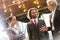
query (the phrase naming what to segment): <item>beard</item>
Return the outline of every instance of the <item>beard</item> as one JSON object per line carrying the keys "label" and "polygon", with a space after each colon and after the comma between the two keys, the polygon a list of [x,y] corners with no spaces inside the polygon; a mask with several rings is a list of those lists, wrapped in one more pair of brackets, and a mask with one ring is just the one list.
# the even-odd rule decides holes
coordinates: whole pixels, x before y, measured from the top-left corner
{"label": "beard", "polygon": [[33,19],[34,17],[34,19],[38,17],[36,16],[32,16]]}

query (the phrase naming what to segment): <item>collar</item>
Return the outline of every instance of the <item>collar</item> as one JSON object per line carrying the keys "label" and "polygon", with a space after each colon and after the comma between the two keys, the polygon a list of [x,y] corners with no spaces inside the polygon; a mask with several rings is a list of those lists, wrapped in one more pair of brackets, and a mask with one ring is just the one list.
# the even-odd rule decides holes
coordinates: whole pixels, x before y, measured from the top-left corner
{"label": "collar", "polygon": [[54,13],[55,13],[57,7],[51,12]]}
{"label": "collar", "polygon": [[38,18],[35,19],[32,19],[33,24],[34,22],[34,20],[36,20],[38,24]]}

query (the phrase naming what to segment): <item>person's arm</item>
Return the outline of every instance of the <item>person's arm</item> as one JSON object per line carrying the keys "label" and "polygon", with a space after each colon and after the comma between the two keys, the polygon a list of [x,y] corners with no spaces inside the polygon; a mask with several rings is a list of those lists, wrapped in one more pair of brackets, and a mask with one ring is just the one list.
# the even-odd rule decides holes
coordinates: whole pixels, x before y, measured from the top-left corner
{"label": "person's arm", "polygon": [[6,30],[8,37],[9,35],[9,38],[13,40],[16,39],[16,35],[15,37],[14,33],[12,33],[12,31],[8,29],[7,32]]}
{"label": "person's arm", "polygon": [[44,23],[44,19],[43,21],[43,24],[45,27],[44,29],[47,31],[53,30],[52,29],[52,27],[46,27],[45,21]]}
{"label": "person's arm", "polygon": [[43,31],[48,31],[48,26],[47,28],[43,19],[42,21],[42,28],[41,26],[40,31],[45,32]]}
{"label": "person's arm", "polygon": [[29,40],[32,40],[32,36],[31,31],[29,27],[31,25],[27,24],[27,30],[29,38]]}

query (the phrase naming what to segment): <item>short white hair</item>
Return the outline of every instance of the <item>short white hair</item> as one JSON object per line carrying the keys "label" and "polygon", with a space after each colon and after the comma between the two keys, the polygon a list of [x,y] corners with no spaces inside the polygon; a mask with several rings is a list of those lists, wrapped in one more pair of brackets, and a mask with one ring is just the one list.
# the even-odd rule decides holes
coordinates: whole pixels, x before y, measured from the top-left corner
{"label": "short white hair", "polygon": [[48,6],[50,1],[57,3],[55,4],[58,5],[58,4],[56,0],[47,0],[46,2]]}

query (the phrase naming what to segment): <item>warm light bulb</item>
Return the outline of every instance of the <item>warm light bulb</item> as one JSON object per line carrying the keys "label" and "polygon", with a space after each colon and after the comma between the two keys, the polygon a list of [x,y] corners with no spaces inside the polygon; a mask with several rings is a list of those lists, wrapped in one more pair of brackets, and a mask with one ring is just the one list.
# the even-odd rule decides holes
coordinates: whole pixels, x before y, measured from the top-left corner
{"label": "warm light bulb", "polygon": [[34,4],[36,4],[36,1],[34,1]]}
{"label": "warm light bulb", "polygon": [[23,8],[25,8],[25,5],[23,3]]}
{"label": "warm light bulb", "polygon": [[21,8],[21,5],[17,6],[20,8]]}
{"label": "warm light bulb", "polygon": [[13,4],[15,4],[15,1],[12,1]]}
{"label": "warm light bulb", "polygon": [[4,11],[5,12],[7,12],[6,8]]}
{"label": "warm light bulb", "polygon": [[36,3],[39,4],[39,2]]}
{"label": "warm light bulb", "polygon": [[40,8],[40,5],[38,5],[37,8]]}
{"label": "warm light bulb", "polygon": [[25,12],[26,12],[26,9],[22,10]]}
{"label": "warm light bulb", "polygon": [[10,16],[13,16],[13,13],[11,13]]}
{"label": "warm light bulb", "polygon": [[10,12],[12,12],[12,10],[13,9],[9,8]]}

